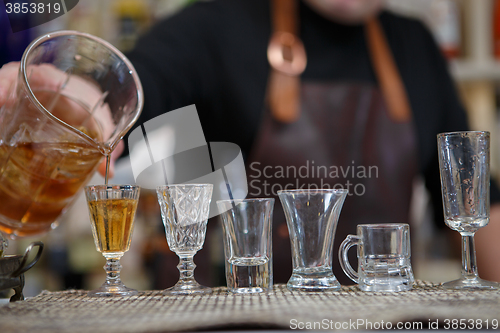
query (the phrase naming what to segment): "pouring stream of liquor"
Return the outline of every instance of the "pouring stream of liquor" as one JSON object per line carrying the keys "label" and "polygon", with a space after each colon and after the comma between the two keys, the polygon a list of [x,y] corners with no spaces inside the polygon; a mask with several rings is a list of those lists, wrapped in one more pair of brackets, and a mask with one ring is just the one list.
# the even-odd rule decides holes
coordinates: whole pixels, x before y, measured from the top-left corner
{"label": "pouring stream of liquor", "polygon": [[110,163],[110,159],[111,155],[110,153],[106,153],[105,155],[106,161],[105,178],[105,184],[107,187],[108,183],[108,178]]}

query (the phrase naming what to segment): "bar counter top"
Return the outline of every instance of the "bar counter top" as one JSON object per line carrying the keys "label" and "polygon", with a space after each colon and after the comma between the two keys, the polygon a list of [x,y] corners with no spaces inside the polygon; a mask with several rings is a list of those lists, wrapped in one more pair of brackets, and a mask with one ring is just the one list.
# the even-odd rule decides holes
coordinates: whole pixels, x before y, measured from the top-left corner
{"label": "bar counter top", "polygon": [[51,292],[45,291],[33,298],[0,306],[0,332],[93,332],[153,332],[211,330],[301,329],[326,329],[330,330],[367,329],[387,329],[404,328],[408,329],[445,328],[499,329],[500,315],[500,290],[466,291],[445,290],[439,285],[417,281],[411,291],[395,293],[362,292],[355,286],[343,286],[340,291],[312,293],[289,291],[285,285],[275,285],[273,291],[265,294],[233,295],[223,287],[214,288],[213,294],[201,296],[163,296],[160,291],[141,291],[139,295],[125,298],[91,298],[86,296],[86,291],[74,290]]}

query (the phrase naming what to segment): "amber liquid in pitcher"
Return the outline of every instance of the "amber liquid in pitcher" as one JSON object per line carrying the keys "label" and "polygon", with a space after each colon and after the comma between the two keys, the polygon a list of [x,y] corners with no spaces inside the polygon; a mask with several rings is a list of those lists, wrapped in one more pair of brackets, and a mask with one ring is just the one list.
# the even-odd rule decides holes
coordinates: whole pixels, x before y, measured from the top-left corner
{"label": "amber liquid in pitcher", "polygon": [[9,219],[14,220],[12,224],[0,223],[0,231],[20,237],[39,234],[51,230],[53,222],[57,219],[72,200],[74,195],[88,180],[92,175],[103,155],[95,148],[87,144],[66,142],[48,143],[31,143],[19,143],[15,146],[0,145],[0,214]]}
{"label": "amber liquid in pitcher", "polygon": [[129,249],[135,214],[137,206],[137,200],[131,199],[101,199],[88,202],[95,242],[98,251],[110,255],[114,254],[121,255]]}
{"label": "amber liquid in pitcher", "polygon": [[[75,142],[75,138],[70,137],[51,137],[48,133],[46,143],[43,139],[32,143],[32,132],[43,131],[48,122],[43,118],[35,122],[36,113],[31,116],[19,119],[13,117],[12,128],[25,128],[26,136],[13,143],[0,142],[0,230],[14,237],[21,237],[41,234],[48,231],[56,226],[56,221],[74,199],[76,194],[90,179],[103,156],[103,152],[95,146],[82,140]],[[81,103],[71,98],[53,91],[38,90],[34,92],[35,96],[54,115],[63,121],[74,126],[82,132],[95,139],[99,138],[99,129],[88,108]],[[28,106],[21,104],[19,109],[13,111],[21,114]]]}

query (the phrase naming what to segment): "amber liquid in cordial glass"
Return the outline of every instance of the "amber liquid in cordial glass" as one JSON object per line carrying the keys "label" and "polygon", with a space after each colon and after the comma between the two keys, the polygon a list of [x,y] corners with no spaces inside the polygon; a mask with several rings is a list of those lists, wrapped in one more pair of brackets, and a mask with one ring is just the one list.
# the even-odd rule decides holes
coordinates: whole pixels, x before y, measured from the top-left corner
{"label": "amber liquid in cordial glass", "polygon": [[104,254],[112,255],[114,254],[121,255],[129,249],[135,214],[138,200],[128,199],[106,199],[91,201],[88,203],[91,217],[92,230],[94,234],[94,239],[96,244],[97,250]]}

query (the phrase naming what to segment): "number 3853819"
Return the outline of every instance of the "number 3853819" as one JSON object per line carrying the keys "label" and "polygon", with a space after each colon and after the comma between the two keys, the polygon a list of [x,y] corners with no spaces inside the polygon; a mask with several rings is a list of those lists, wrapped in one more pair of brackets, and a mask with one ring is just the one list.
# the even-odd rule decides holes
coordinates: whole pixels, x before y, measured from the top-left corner
{"label": "number 3853819", "polygon": [[6,13],[9,14],[13,13],[16,14],[25,14],[32,13],[30,14],[54,13],[58,14],[61,10],[61,6],[60,3],[6,3]]}

